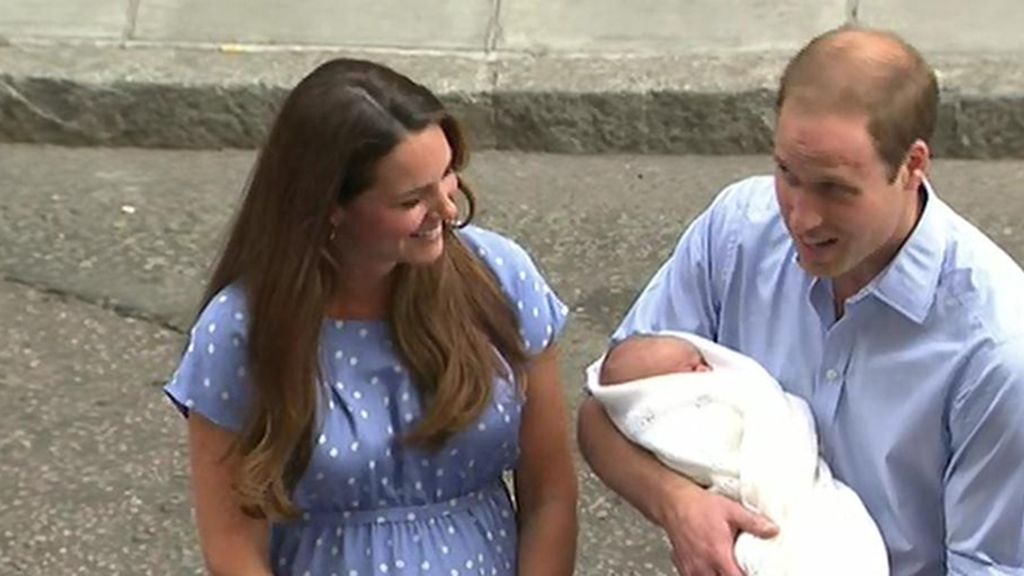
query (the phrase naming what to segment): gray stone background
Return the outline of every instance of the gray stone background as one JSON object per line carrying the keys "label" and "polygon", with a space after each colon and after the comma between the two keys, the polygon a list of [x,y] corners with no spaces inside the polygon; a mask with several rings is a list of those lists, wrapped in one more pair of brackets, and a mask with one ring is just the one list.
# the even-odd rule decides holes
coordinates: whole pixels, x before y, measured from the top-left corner
{"label": "gray stone background", "polygon": [[[1005,248],[1018,263],[1024,261],[1024,199],[1019,191],[1024,176],[1023,3],[1015,0],[952,1],[570,0],[443,0],[424,2],[389,0],[220,0],[0,0],[0,575],[109,574],[199,574],[203,570],[191,520],[182,421],[162,397],[159,387],[173,370],[202,285],[271,114],[287,89],[318,62],[335,54],[363,55],[396,66],[439,92],[468,125],[478,150],[469,173],[481,198],[480,222],[523,243],[573,312],[563,344],[563,379],[572,407],[579,402],[582,368],[602,351],[607,334],[690,220],[725,183],[767,169],[773,85],[786,57],[813,34],[852,20],[896,29],[920,46],[942,74],[943,110],[933,182],[942,196]],[[579,575],[671,575],[666,545],[658,532],[607,491],[581,463]]]}
{"label": "gray stone background", "polygon": [[258,145],[272,110],[290,87],[317,62],[339,53],[375,58],[403,70],[440,93],[467,122],[478,147],[559,152],[754,153],[765,152],[770,136],[774,83],[785,59],[815,33],[851,21],[893,29],[918,45],[931,58],[943,78],[943,120],[935,148],[943,155],[959,157],[1019,157],[1024,155],[1024,64],[1024,3],[1014,0],[641,0],[290,0],[4,0],[0,16],[0,34],[8,46],[0,48],[0,139],[19,142],[184,148],[253,147]]}

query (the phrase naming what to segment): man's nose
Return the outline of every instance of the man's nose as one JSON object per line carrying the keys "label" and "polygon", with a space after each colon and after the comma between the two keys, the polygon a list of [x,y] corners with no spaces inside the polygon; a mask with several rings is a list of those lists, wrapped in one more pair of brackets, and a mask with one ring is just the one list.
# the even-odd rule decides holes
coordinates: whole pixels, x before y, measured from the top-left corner
{"label": "man's nose", "polygon": [[789,200],[789,208],[787,216],[787,222],[791,231],[796,234],[804,234],[813,231],[821,225],[823,220],[820,209],[815,200],[807,194],[801,191],[796,191],[791,196]]}

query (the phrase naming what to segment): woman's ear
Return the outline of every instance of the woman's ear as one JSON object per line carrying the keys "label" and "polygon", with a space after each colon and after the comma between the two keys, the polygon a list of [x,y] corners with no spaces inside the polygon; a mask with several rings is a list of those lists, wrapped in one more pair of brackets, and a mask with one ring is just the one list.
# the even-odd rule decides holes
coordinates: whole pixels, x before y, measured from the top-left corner
{"label": "woman's ear", "polygon": [[344,221],[346,212],[342,206],[335,204],[330,210],[329,220],[333,228],[337,228]]}

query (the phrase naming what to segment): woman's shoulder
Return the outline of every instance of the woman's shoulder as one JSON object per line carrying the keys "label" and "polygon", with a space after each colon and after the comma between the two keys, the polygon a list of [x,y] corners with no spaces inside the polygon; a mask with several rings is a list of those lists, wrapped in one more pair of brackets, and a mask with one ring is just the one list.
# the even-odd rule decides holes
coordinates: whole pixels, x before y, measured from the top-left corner
{"label": "woman's shoulder", "polygon": [[527,350],[534,354],[546,348],[562,331],[568,310],[552,289],[529,253],[515,241],[499,233],[475,226],[467,226],[459,230],[459,237],[492,272],[517,316]]}
{"label": "woman's shoulder", "polygon": [[459,237],[470,247],[477,256],[489,264],[500,266],[509,261],[532,260],[527,251],[516,241],[498,232],[473,225],[468,225],[458,230]]}
{"label": "woman's shoulder", "polygon": [[206,302],[197,316],[192,333],[193,339],[197,330],[205,329],[211,334],[215,334],[219,327],[230,328],[229,332],[238,335],[244,334],[247,323],[248,310],[247,299],[244,289],[237,283],[232,283],[218,291]]}

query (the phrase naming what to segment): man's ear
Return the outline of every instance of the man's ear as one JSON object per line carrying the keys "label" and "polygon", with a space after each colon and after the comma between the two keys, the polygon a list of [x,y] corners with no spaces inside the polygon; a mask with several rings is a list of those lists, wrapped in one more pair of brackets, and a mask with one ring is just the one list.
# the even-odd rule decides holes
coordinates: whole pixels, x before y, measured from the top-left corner
{"label": "man's ear", "polygon": [[924,141],[919,139],[912,144],[909,150],[905,164],[906,172],[906,180],[903,184],[903,187],[908,190],[917,191],[924,181],[930,168],[931,156],[931,152],[928,146]]}

